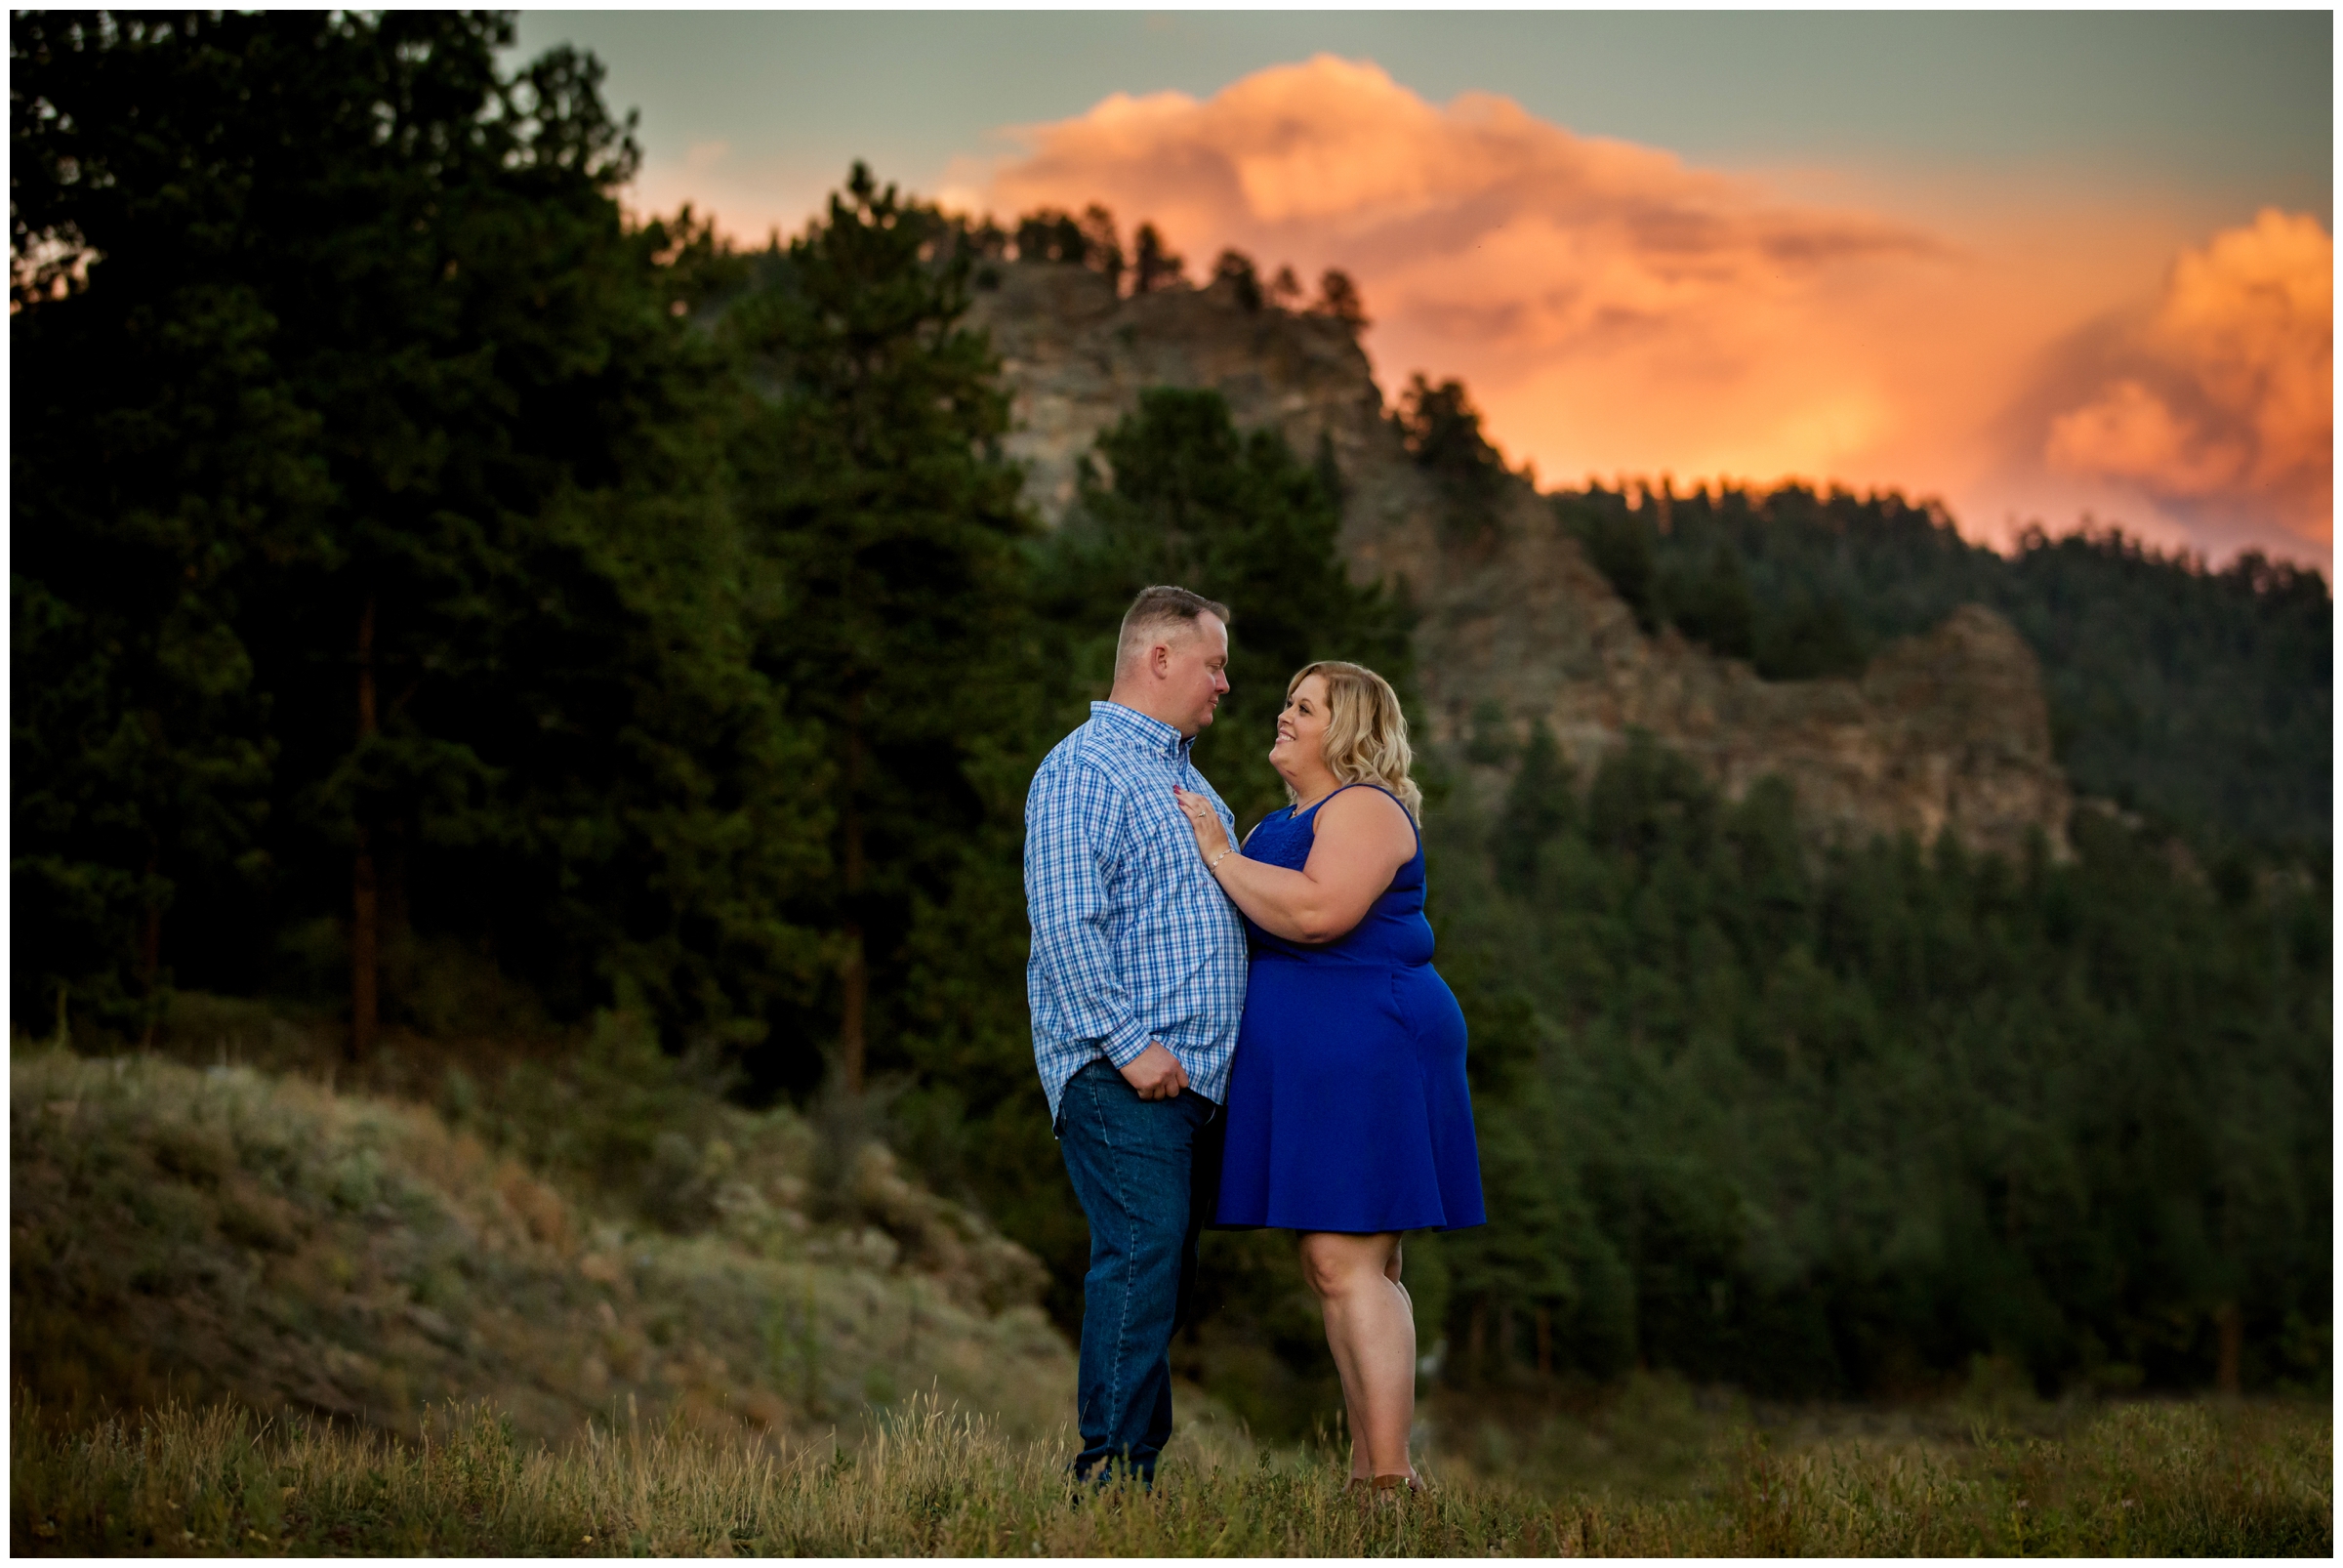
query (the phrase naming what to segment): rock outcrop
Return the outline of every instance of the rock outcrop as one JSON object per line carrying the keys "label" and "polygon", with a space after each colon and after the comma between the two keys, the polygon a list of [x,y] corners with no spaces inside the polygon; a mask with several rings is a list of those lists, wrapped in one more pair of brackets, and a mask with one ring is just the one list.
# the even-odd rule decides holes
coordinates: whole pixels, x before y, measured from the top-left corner
{"label": "rock outcrop", "polygon": [[1135,408],[1142,390],[1167,385],[1219,390],[1243,428],[1277,428],[1306,460],[1327,443],[1349,487],[1339,543],[1355,580],[1403,582],[1417,611],[1418,726],[1434,744],[1455,742],[1492,704],[1518,735],[1542,720],[1574,764],[1584,769],[1638,729],[1695,759],[1731,797],[1771,773],[1793,784],[1805,831],[1822,843],[1908,833],[1928,843],[1947,830],[1974,849],[2017,853],[2036,829],[2062,853],[2072,795],[2054,761],[2038,665],[2011,627],[1983,606],[1964,607],[1934,631],[1885,648],[1859,680],[1766,682],[1744,662],[1717,658],[1667,631],[1650,638],[1527,480],[1510,480],[1493,507],[1460,522],[1437,482],[1412,460],[1388,417],[1365,353],[1338,321],[1241,303],[1227,284],[1119,299],[1102,275],[1065,265],[1010,265],[973,311],[1001,353],[1017,424],[1007,450],[1029,466],[1029,497],[1053,524],[1076,497],[1080,465],[1098,434]]}

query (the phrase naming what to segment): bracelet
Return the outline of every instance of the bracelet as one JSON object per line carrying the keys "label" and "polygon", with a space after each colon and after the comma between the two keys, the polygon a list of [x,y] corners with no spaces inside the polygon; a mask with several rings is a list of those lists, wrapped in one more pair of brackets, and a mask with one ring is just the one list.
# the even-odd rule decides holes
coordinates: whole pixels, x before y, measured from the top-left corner
{"label": "bracelet", "polygon": [[1225,846],[1221,851],[1208,862],[1208,874],[1215,873],[1217,865],[1229,855],[1235,851],[1233,846]]}

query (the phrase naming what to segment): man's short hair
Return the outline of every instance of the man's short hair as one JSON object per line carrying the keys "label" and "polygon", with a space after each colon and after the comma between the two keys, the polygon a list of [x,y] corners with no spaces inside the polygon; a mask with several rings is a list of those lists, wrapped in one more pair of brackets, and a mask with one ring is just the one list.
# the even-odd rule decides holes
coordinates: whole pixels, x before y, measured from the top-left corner
{"label": "man's short hair", "polygon": [[1232,618],[1227,606],[1176,586],[1157,585],[1140,590],[1123,619],[1117,647],[1116,670],[1118,676],[1138,658],[1159,635],[1171,628],[1192,631],[1199,616],[1211,614],[1228,626]]}

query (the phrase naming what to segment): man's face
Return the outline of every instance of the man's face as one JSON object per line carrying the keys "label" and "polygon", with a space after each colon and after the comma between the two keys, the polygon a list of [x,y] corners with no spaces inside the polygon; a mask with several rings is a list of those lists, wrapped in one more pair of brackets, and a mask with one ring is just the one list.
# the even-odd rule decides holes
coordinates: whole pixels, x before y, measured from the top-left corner
{"label": "man's face", "polygon": [[1186,634],[1171,638],[1166,651],[1169,663],[1165,691],[1170,719],[1184,736],[1193,736],[1213,722],[1218,699],[1230,689],[1225,673],[1229,646],[1226,627],[1215,615],[1199,614]]}

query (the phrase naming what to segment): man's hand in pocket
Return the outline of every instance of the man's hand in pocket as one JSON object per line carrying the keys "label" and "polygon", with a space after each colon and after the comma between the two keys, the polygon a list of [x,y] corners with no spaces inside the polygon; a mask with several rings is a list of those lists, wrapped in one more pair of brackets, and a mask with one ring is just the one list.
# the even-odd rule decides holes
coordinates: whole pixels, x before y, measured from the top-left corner
{"label": "man's hand in pocket", "polygon": [[1151,1041],[1133,1061],[1120,1070],[1141,1099],[1150,1101],[1173,1098],[1188,1085],[1186,1075],[1177,1058],[1160,1042]]}

